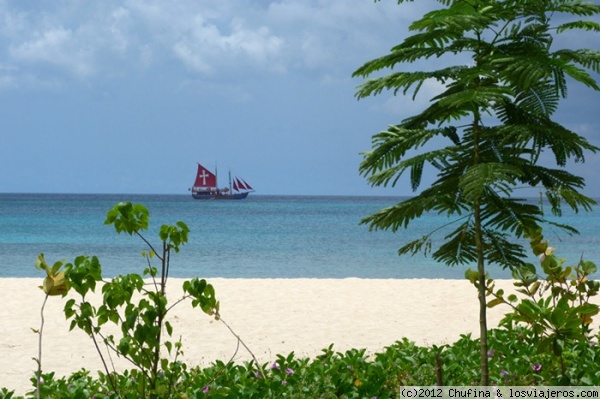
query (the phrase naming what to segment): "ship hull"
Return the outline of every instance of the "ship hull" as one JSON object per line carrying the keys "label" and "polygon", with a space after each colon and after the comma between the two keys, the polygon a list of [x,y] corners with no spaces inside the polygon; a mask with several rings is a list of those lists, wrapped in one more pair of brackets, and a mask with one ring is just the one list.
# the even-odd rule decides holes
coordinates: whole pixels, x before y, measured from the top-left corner
{"label": "ship hull", "polygon": [[217,193],[211,192],[213,193],[193,193],[192,196],[194,199],[201,200],[214,200],[212,199],[221,200],[239,200],[244,199],[248,196],[249,192],[230,194]]}

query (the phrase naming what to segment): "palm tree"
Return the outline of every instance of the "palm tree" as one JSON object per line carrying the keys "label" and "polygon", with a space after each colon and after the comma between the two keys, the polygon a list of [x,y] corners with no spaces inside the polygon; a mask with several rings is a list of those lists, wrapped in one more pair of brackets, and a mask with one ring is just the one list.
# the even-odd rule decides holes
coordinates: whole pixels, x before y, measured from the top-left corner
{"label": "palm tree", "polygon": [[[595,153],[598,149],[581,136],[551,119],[560,99],[566,97],[568,77],[597,91],[600,87],[587,71],[600,72],[600,52],[588,50],[553,49],[553,34],[575,29],[599,32],[600,24],[591,21],[564,19],[596,16],[600,13],[600,5],[578,1],[550,0],[441,0],[442,8],[428,13],[410,25],[410,31],[414,33],[384,56],[368,62],[354,72],[353,76],[367,78],[376,72],[399,65],[437,58],[436,65],[448,65],[431,71],[399,71],[367,80],[357,88],[357,99],[379,94],[384,90],[405,94],[413,89],[413,100],[426,80],[435,80],[443,86],[443,92],[433,97],[427,109],[373,136],[373,149],[365,154],[359,170],[373,186],[395,186],[403,175],[408,174],[413,192],[419,191],[425,168],[436,171],[437,180],[413,197],[367,217],[362,222],[374,229],[399,229],[429,211],[454,217],[453,230],[444,236],[445,243],[434,249],[432,238],[436,230],[407,244],[398,250],[400,254],[422,251],[432,254],[433,259],[451,265],[476,263],[481,346],[481,385],[489,385],[487,357],[486,264],[496,264],[506,268],[516,268],[523,264],[524,248],[514,240],[524,236],[528,230],[547,222],[537,205],[513,197],[513,190],[522,187],[537,187],[545,194],[555,215],[560,213],[563,202],[576,211],[580,209],[590,211],[594,201],[581,193],[585,180],[564,170],[568,160],[583,162],[585,151]],[[540,156],[543,152],[552,153],[555,166],[541,166]],[[550,22],[558,14],[563,22],[553,28]],[[569,232],[577,232],[573,227],[556,224]]]}

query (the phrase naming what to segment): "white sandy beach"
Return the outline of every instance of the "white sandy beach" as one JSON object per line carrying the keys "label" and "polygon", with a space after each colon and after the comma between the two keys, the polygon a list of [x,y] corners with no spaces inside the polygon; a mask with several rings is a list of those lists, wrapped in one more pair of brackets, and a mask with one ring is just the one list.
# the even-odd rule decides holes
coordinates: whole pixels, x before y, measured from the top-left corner
{"label": "white sandy beach", "polygon": [[[478,304],[476,289],[466,281],[459,280],[329,279],[217,279],[208,279],[215,287],[217,299],[221,302],[221,316],[244,340],[261,363],[274,361],[276,355],[293,351],[300,356],[314,356],[333,343],[335,351],[343,351],[352,348],[366,348],[372,354],[404,337],[423,345],[452,343],[466,332],[478,336]],[[40,327],[40,308],[45,294],[38,288],[42,279],[0,278],[0,387],[8,387],[22,394],[31,389],[30,379],[37,366],[32,358],[37,357],[38,337],[31,329]],[[69,325],[62,311],[65,300],[60,297],[50,297],[46,306],[42,361],[44,372],[54,371],[61,377],[81,368],[98,371],[102,366],[91,340],[79,330],[68,331]],[[237,341],[223,324],[192,308],[189,303],[180,303],[171,315],[175,337],[182,336],[185,361],[191,365],[209,364],[216,359],[227,361],[234,355]],[[180,296],[182,279],[170,279],[169,284],[171,301]],[[489,327],[496,326],[502,315],[501,306],[489,311]],[[241,347],[235,360],[248,360],[251,356]],[[498,287],[511,287],[510,281],[500,281]],[[118,367],[130,367],[125,364],[116,362]]]}

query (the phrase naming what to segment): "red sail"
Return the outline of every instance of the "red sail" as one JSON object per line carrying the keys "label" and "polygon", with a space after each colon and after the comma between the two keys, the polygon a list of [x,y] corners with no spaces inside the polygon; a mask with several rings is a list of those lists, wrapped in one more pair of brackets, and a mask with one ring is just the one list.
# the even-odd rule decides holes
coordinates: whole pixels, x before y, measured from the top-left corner
{"label": "red sail", "polygon": [[198,168],[195,182],[193,187],[208,188],[216,187],[217,183],[216,179],[216,175],[211,172],[202,166],[203,165],[198,164]]}
{"label": "red sail", "polygon": [[245,185],[244,187],[244,183],[241,182],[239,177],[236,177],[235,180],[235,186],[233,187],[237,187],[241,190],[248,190],[248,187],[247,189]]}
{"label": "red sail", "polygon": [[248,191],[254,190],[246,181],[241,178],[240,178],[244,185],[247,190],[250,190]]}
{"label": "red sail", "polygon": [[233,184],[233,190],[238,191],[239,191],[238,185],[237,183],[237,179],[238,178],[234,179]]}

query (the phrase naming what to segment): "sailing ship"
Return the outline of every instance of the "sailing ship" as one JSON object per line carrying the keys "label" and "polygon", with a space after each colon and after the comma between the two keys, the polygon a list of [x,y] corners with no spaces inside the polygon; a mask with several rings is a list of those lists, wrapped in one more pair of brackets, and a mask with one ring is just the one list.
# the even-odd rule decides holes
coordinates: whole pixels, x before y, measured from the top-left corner
{"label": "sailing ship", "polygon": [[255,190],[246,182],[241,178],[236,176],[232,180],[231,172],[229,172],[229,187],[218,188],[217,171],[213,173],[200,164],[198,163],[196,178],[193,186],[191,189],[192,197],[195,199],[205,200],[218,199],[245,199],[249,193]]}

